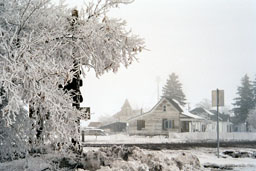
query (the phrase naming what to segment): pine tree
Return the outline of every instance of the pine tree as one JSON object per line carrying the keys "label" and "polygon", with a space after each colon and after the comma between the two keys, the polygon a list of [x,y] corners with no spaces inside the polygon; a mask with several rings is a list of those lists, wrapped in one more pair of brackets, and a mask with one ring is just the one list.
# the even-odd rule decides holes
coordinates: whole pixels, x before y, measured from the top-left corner
{"label": "pine tree", "polygon": [[253,99],[254,101],[253,94],[253,87],[251,82],[247,74],[241,79],[241,85],[237,90],[238,97],[234,99],[236,101],[232,104],[235,106],[233,109],[235,115],[235,119],[234,122],[237,123],[244,123],[246,120],[248,116],[249,111],[254,108],[254,106]]}
{"label": "pine tree", "polygon": [[253,86],[252,84],[253,88],[253,98],[254,108],[256,108],[256,76],[254,81],[253,82]]}
{"label": "pine tree", "polygon": [[250,127],[254,129],[256,129],[256,109],[253,109],[249,111],[247,121]]}
{"label": "pine tree", "polygon": [[178,77],[175,73],[171,73],[173,74],[169,75],[169,79],[168,79],[166,84],[163,88],[163,96],[168,98],[177,100],[183,107],[186,103],[185,102],[186,100],[185,95],[182,90],[182,84],[179,82]]}

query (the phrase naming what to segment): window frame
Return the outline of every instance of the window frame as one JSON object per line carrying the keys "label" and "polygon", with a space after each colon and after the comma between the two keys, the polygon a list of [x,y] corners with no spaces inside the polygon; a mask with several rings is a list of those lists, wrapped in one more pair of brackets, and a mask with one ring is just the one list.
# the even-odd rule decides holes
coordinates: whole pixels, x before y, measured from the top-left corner
{"label": "window frame", "polygon": [[176,122],[172,119],[163,118],[162,121],[162,128],[163,130],[174,129],[175,127],[174,122]]}
{"label": "window frame", "polygon": [[163,105],[163,112],[166,112],[167,110],[167,106],[165,105]]}

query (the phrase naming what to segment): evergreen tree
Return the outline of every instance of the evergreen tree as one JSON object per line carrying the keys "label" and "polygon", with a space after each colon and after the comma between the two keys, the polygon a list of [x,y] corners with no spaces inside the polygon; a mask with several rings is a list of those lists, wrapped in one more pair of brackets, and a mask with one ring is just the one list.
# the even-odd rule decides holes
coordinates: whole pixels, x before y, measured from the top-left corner
{"label": "evergreen tree", "polygon": [[185,95],[182,90],[182,84],[179,82],[178,77],[175,73],[171,73],[173,74],[169,75],[169,79],[168,79],[166,84],[163,88],[163,96],[167,97],[168,98],[177,100],[183,107],[186,103],[185,102],[186,100]]}
{"label": "evergreen tree", "polygon": [[237,123],[244,123],[246,120],[248,116],[249,111],[254,108],[254,104],[253,102],[254,98],[253,91],[253,87],[251,82],[247,74],[241,79],[241,85],[237,90],[238,97],[234,99],[236,101],[232,104],[235,106],[233,109],[235,115],[235,119],[234,122]]}
{"label": "evergreen tree", "polygon": [[253,98],[254,108],[256,108],[256,76],[255,79],[253,82]]}
{"label": "evergreen tree", "polygon": [[247,121],[251,129],[256,129],[256,109],[253,109],[249,111]]}

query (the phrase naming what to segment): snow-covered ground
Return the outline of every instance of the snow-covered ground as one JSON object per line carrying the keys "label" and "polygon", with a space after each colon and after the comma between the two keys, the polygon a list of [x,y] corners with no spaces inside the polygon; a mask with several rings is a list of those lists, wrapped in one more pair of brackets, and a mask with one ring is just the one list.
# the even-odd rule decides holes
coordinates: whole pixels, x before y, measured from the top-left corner
{"label": "snow-covered ground", "polygon": [[[195,162],[195,160],[191,160],[191,156],[195,156],[199,159],[200,165],[201,167],[196,169],[201,170],[214,170],[213,166],[214,168],[215,166],[215,170],[232,170],[239,171],[237,170],[250,171],[255,171],[256,169],[256,159],[254,158],[233,158],[227,155],[222,154],[225,151],[230,151],[251,152],[256,152],[256,150],[254,149],[245,148],[241,149],[233,148],[220,148],[220,157],[218,158],[216,154],[216,149],[212,148],[194,148],[196,149],[186,150],[166,150],[156,151],[146,150],[142,150],[142,152],[148,155],[152,155],[158,161],[167,161],[164,159],[169,159],[168,161],[172,159],[176,160],[180,160],[183,162]],[[97,148],[86,147],[83,151],[97,150]],[[192,170],[196,170],[195,166],[197,165],[193,164],[192,165]],[[170,170],[174,170],[178,168],[173,167],[169,167]],[[140,162],[135,163],[140,165]],[[204,166],[208,166],[209,168],[204,167]],[[180,169],[183,170],[185,169]]]}
{"label": "snow-covered ground", "polygon": [[[233,158],[227,155],[224,155],[223,152],[228,151],[234,151],[247,152],[251,153],[256,152],[256,150],[247,148],[240,149],[234,148],[220,148],[221,157],[217,159],[216,153],[216,149],[208,148],[197,148],[189,150],[163,150],[159,151],[145,150],[135,147],[125,148],[118,146],[112,146],[114,147],[96,148],[88,147],[84,148],[84,154],[78,157],[75,155],[55,153],[51,154],[43,154],[25,159],[16,160],[11,162],[0,163],[0,171],[21,171],[25,170],[30,171],[47,171],[54,170],[54,168],[52,164],[65,158],[67,165],[72,165],[72,169],[68,168],[55,168],[57,170],[68,170],[83,171],[86,169],[78,169],[78,165],[85,167],[89,170],[112,171],[148,171],[153,169],[155,171],[169,171],[182,170],[186,171],[188,170],[193,171],[208,170],[235,170],[256,171],[256,159],[247,157],[243,158]],[[206,169],[205,166],[212,166]]]}
{"label": "snow-covered ground", "polygon": [[[255,149],[241,148],[240,149],[236,148],[220,148],[220,157],[218,158],[216,154],[217,154],[216,149],[214,148],[195,148],[190,150],[186,150],[186,152],[189,152],[197,156],[199,160],[201,165],[216,166],[220,167],[221,168],[231,168],[235,170],[254,171],[256,170],[256,159],[254,158],[232,158],[231,156],[225,155],[224,156],[223,152],[228,151],[250,152],[256,152],[256,150]],[[177,153],[177,151],[183,152],[185,150],[165,150],[167,151],[163,151],[163,153]]]}
{"label": "snow-covered ground", "polygon": [[[154,160],[162,162],[166,162],[174,160],[175,161],[180,160],[178,161],[184,162],[191,163],[191,170],[213,170],[215,169],[211,167],[215,167],[216,170],[234,170],[255,171],[256,169],[256,159],[250,158],[233,158],[229,156],[222,154],[225,151],[229,151],[252,152],[256,152],[256,150],[254,149],[245,148],[241,149],[233,148],[221,148],[220,151],[220,158],[217,157],[216,153],[216,149],[210,148],[194,148],[196,149],[186,150],[163,150],[159,151],[145,150],[141,150],[144,154],[153,156]],[[196,156],[199,160],[201,168],[194,168],[198,166],[195,163],[196,160],[192,160],[193,156]],[[86,147],[84,150],[85,151],[97,150],[97,148]],[[175,170],[178,169],[174,166],[167,166],[170,170]],[[139,165],[141,161],[140,161],[133,163]],[[204,167],[205,166],[213,166],[208,168]],[[184,168],[180,170],[187,170]],[[189,169],[188,165],[186,168]]]}
{"label": "snow-covered ground", "polygon": [[[217,157],[215,148],[192,148],[188,150],[168,150],[166,149],[157,151],[141,149],[134,147],[111,146],[113,147],[96,148],[94,147],[84,147],[84,154],[80,155],[69,154],[57,152],[54,152],[46,154],[36,154],[34,157],[30,156],[25,159],[14,160],[10,162],[0,163],[0,171],[21,171],[25,170],[29,171],[72,170],[78,170],[83,171],[83,169],[107,171],[119,170],[128,171],[138,171],[158,170],[164,171],[169,170],[173,171],[178,170],[226,170],[231,169],[236,171],[240,170],[251,171],[256,171],[256,149],[244,148],[220,148],[220,158]],[[107,144],[146,143],[159,143],[182,142],[188,141],[179,136],[166,137],[162,136],[147,137],[139,136],[130,136],[122,134],[117,135],[101,136],[85,136],[85,144],[98,144],[102,143]],[[253,154],[249,157],[245,155],[235,158],[230,155],[223,153],[228,151],[234,154]],[[60,162],[69,165],[69,168],[65,168],[66,166],[59,168]]]}

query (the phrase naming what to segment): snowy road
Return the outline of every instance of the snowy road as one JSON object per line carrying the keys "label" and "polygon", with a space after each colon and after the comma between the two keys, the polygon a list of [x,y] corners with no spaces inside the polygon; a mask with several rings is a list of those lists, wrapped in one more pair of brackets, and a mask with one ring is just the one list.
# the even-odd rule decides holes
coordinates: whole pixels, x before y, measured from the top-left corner
{"label": "snowy road", "polygon": [[[115,145],[117,145],[129,147],[136,146],[143,149],[157,150],[168,149],[173,150],[173,149],[177,150],[178,149],[183,150],[200,147],[211,148],[216,148],[216,142],[203,142],[205,141],[199,142],[183,142],[163,143],[140,143],[126,142],[121,143],[117,141],[116,143],[112,143],[104,142],[94,141],[94,143],[90,142],[86,142],[82,143],[82,146],[85,147],[109,147]],[[231,148],[229,147],[238,148],[256,148],[256,142],[254,141],[240,141],[238,142],[220,142],[220,147]]]}

